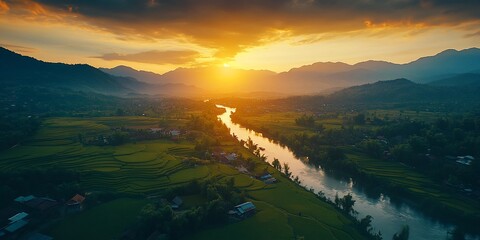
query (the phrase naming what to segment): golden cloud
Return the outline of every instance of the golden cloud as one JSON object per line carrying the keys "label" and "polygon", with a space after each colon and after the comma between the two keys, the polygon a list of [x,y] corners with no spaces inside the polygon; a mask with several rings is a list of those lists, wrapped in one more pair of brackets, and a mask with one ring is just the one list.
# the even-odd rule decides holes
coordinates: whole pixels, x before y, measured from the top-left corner
{"label": "golden cloud", "polygon": [[167,64],[183,64],[195,62],[196,58],[199,57],[199,53],[195,51],[186,50],[168,51],[158,51],[155,50],[151,51],[130,54],[108,53],[101,56],[95,56],[95,58],[100,58],[104,60],[111,61],[117,60],[133,62],[145,63],[162,65]]}
{"label": "golden cloud", "polygon": [[108,0],[15,0],[11,2],[20,2],[15,8],[28,8],[32,15],[45,15],[47,13],[70,17],[70,21],[85,22],[92,26],[114,33],[123,38],[138,37],[155,41],[162,39],[178,39],[216,50],[215,58],[231,58],[245,49],[290,37],[306,36],[306,43],[322,38],[311,38],[325,34],[332,36],[370,28],[386,28],[399,26],[410,29],[416,26],[435,26],[444,25],[453,26],[463,23],[480,19],[480,1],[459,0],[455,1],[443,0],[394,0],[376,1],[332,0],[263,0],[259,1],[241,0],[234,1],[228,0],[151,0],[147,1],[127,0],[112,1]]}

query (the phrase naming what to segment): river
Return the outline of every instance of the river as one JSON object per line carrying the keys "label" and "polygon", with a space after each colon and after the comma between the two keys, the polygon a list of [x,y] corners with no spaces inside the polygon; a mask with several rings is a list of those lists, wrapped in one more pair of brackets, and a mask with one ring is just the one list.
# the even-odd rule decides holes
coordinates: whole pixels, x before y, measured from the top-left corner
{"label": "river", "polygon": [[282,163],[288,163],[291,171],[294,176],[298,176],[301,181],[301,185],[306,186],[308,189],[313,188],[315,192],[322,191],[326,197],[333,200],[337,192],[340,198],[349,193],[352,195],[355,202],[354,208],[358,213],[359,218],[369,215],[373,217],[372,225],[376,231],[380,230],[384,239],[391,239],[394,233],[398,232],[404,224],[408,224],[410,228],[410,240],[419,240],[446,239],[448,231],[452,231],[452,226],[446,225],[431,219],[405,204],[392,203],[388,196],[382,195],[376,198],[369,197],[357,186],[351,181],[339,180],[327,174],[320,169],[310,165],[295,156],[291,150],[276,143],[267,138],[263,137],[261,133],[246,129],[238,124],[232,122],[230,115],[235,112],[235,108],[231,108],[220,105],[216,107],[226,109],[225,113],[218,116],[221,121],[230,129],[230,133],[235,135],[240,139],[245,141],[250,137],[256,145],[265,149],[263,153],[268,157],[267,161],[271,163],[275,157]]}

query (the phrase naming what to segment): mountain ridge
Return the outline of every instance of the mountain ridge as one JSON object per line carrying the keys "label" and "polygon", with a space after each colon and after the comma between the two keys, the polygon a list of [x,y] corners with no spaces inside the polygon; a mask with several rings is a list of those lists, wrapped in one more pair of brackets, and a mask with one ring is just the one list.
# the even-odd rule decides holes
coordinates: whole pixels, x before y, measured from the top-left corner
{"label": "mountain ridge", "polygon": [[[425,56],[404,64],[400,64],[379,60],[370,60],[352,64],[340,62],[318,62],[293,68],[287,71],[276,73],[260,70],[246,70],[230,69],[230,71],[249,71],[249,75],[244,79],[244,86],[238,85],[235,90],[250,91],[263,91],[267,89],[273,92],[286,93],[294,95],[303,94],[312,94],[334,88],[342,88],[374,82],[386,79],[406,78],[418,83],[426,83],[451,76],[480,69],[480,48],[469,48],[461,50],[448,49],[431,56]],[[198,75],[208,75],[204,69],[196,68],[180,68],[161,74],[136,70],[131,67],[129,72],[121,72],[116,68],[109,69],[101,68],[101,70],[113,75],[131,76],[150,82],[163,82],[182,83],[201,87],[207,89],[216,84]],[[148,78],[142,79],[142,74],[148,74]],[[245,85],[254,84],[257,88]]]}

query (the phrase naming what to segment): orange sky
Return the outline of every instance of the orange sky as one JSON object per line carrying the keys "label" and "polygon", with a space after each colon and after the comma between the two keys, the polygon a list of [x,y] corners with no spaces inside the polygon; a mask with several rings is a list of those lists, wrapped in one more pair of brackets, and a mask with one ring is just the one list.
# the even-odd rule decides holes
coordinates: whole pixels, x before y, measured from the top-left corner
{"label": "orange sky", "polygon": [[480,46],[480,1],[392,0],[388,1],[366,0],[357,1],[349,0],[262,0],[256,1],[240,0],[236,1],[222,0],[144,0],[94,0],[0,0],[0,44],[12,50],[47,61],[73,63],[86,63],[99,67],[113,67],[119,65],[127,65],[135,68],[162,73],[176,68],[228,64],[232,67],[250,69],[266,69],[278,72],[319,61],[338,61],[354,63],[371,59],[405,63],[426,55],[432,55],[449,48],[460,49]]}

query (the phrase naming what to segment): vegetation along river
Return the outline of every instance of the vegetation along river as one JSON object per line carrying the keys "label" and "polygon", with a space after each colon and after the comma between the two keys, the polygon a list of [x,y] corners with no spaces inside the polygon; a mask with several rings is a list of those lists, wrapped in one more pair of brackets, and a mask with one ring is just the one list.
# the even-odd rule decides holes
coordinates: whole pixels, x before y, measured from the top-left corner
{"label": "vegetation along river", "polygon": [[236,135],[238,139],[246,141],[249,137],[260,147],[265,149],[263,153],[268,157],[267,161],[271,163],[275,157],[282,163],[286,163],[290,166],[290,170],[294,176],[298,176],[301,181],[301,184],[309,189],[313,188],[315,192],[322,191],[328,199],[334,200],[336,193],[340,197],[350,193],[356,201],[354,207],[358,214],[358,219],[370,214],[373,218],[372,224],[376,231],[380,230],[384,239],[391,239],[394,233],[399,231],[403,225],[408,224],[410,229],[410,239],[416,240],[431,239],[446,239],[448,231],[452,231],[452,226],[446,225],[427,217],[414,209],[405,204],[392,203],[388,196],[382,195],[376,198],[369,197],[357,186],[351,181],[340,180],[328,175],[322,170],[306,163],[299,158],[295,156],[293,152],[287,148],[275,143],[261,134],[243,127],[238,124],[232,122],[230,115],[235,112],[235,108],[226,107],[218,104],[217,107],[225,109],[225,113],[218,116],[221,121],[230,129],[230,133]]}

